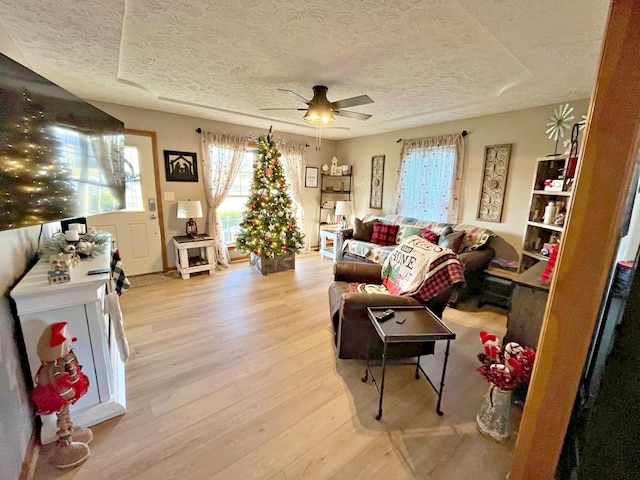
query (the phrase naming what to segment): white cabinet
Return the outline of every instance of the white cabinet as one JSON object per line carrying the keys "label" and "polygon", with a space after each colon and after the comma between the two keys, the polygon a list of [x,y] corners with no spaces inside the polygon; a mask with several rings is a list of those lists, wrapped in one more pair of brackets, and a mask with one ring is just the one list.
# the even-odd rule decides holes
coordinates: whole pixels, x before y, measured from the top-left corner
{"label": "white cabinet", "polygon": [[[109,268],[111,256],[103,255],[96,258],[86,259],[73,268],[70,282],[59,284],[49,284],[47,274],[49,262],[41,261],[35,265],[10,293],[15,302],[29,363],[31,378],[35,375],[41,363],[36,350],[37,343],[45,326],[57,322],[64,321],[68,323],[68,332],[78,339],[72,346],[82,368],[90,383],[88,392],[70,407],[73,424],[85,427],[96,424],[124,413],[126,406],[125,377],[124,365],[120,358],[113,329],[108,316],[104,314],[104,298],[110,274],[87,275],[90,270]],[[56,415],[47,415],[42,417],[41,441],[44,445],[56,439]]]}

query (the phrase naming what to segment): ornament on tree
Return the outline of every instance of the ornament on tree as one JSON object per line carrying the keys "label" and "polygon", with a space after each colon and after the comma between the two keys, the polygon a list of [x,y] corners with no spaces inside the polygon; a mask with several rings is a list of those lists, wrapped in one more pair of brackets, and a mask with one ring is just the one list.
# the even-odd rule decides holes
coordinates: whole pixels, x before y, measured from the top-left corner
{"label": "ornament on tree", "polygon": [[[287,251],[298,254],[303,244],[303,235],[297,225],[294,215],[293,204],[288,191],[283,169],[279,161],[280,154],[273,140],[271,128],[268,135],[259,137],[257,159],[254,165],[254,171],[248,204],[248,208],[244,211],[240,225],[241,230],[235,242],[239,250],[250,252],[257,256],[263,254],[268,257],[274,257]],[[285,235],[270,234],[284,230]]]}

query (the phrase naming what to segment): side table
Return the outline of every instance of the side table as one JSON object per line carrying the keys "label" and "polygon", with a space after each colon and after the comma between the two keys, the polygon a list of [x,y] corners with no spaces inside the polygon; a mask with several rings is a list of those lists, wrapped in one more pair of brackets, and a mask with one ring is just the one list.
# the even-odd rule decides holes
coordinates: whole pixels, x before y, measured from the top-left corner
{"label": "side table", "polygon": [[435,341],[446,340],[446,347],[439,389],[431,380],[420,364],[420,354],[417,355],[415,378],[419,379],[419,372],[422,372],[429,384],[438,395],[436,411],[442,417],[441,401],[449,353],[450,341],[456,339],[456,334],[443,324],[438,317],[427,308],[410,306],[405,307],[397,306],[392,308],[395,313],[394,317],[382,323],[378,321],[378,316],[390,307],[368,307],[367,310],[369,318],[383,344],[382,363],[382,373],[380,386],[377,382],[370,368],[371,338],[369,342],[365,372],[362,381],[366,382],[370,374],[379,396],[379,408],[375,420],[380,420],[382,416],[382,406],[386,368],[386,363],[389,356],[389,347],[413,344],[425,347],[425,352],[431,352]]}
{"label": "side table", "polygon": [[513,280],[518,276],[517,272],[513,272],[508,270],[496,268],[488,268],[484,273],[484,278],[481,296],[478,302],[478,307],[482,307],[485,304],[491,304],[502,308],[509,309],[510,305],[511,295],[514,288]]}
{"label": "side table", "polygon": [[[213,252],[213,239],[205,234],[194,238],[187,236],[177,236],[173,237],[173,243],[175,252],[176,268],[182,279],[189,279],[191,273],[208,271],[209,275],[213,275],[215,271],[215,266],[212,262],[214,257]],[[189,249],[200,249],[199,256],[189,257]]]}
{"label": "side table", "polygon": [[336,256],[335,248],[337,232],[342,228],[338,226],[330,226],[328,227],[320,227],[320,246],[319,251],[322,258],[327,257],[331,258],[335,260]]}

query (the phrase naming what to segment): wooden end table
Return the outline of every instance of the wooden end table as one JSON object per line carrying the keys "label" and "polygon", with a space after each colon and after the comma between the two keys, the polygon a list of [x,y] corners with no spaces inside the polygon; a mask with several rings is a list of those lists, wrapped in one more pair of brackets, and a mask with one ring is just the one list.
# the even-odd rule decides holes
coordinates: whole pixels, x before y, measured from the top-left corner
{"label": "wooden end table", "polygon": [[339,226],[321,226],[319,231],[320,235],[320,245],[319,249],[321,258],[327,257],[331,258],[335,261],[337,252],[335,251],[337,234],[342,228]]}
{"label": "wooden end table", "polygon": [[[420,379],[420,371],[438,396],[436,411],[442,417],[441,401],[449,353],[450,341],[456,339],[456,334],[443,324],[437,316],[425,307],[402,306],[394,307],[368,307],[367,310],[369,318],[383,344],[382,363],[382,373],[380,386],[377,382],[370,368],[370,357],[371,337],[368,346],[366,368],[362,381],[366,382],[370,374],[379,396],[379,408],[375,420],[380,420],[382,416],[382,406],[388,349],[390,345],[415,344],[427,345],[436,341],[447,341],[439,389],[437,388],[420,364],[421,356],[417,356],[415,378]],[[377,320],[380,313],[390,308],[395,312],[394,317],[382,323]]]}
{"label": "wooden end table", "polygon": [[[183,279],[189,279],[191,273],[206,271],[212,276],[215,272],[215,266],[213,262],[214,257],[213,252],[213,238],[204,234],[194,238],[187,236],[177,236],[173,237],[173,244],[175,253],[176,269]],[[189,257],[188,250],[197,248],[201,251],[199,257]]]}

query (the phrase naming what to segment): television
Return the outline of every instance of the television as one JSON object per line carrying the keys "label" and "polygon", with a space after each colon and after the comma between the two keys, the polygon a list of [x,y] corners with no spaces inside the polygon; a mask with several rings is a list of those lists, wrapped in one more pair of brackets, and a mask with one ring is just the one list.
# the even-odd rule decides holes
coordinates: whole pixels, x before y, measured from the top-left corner
{"label": "television", "polygon": [[123,123],[4,55],[0,55],[0,230],[7,230],[72,218],[89,216],[124,209],[125,203],[124,127]]}

